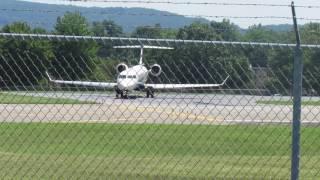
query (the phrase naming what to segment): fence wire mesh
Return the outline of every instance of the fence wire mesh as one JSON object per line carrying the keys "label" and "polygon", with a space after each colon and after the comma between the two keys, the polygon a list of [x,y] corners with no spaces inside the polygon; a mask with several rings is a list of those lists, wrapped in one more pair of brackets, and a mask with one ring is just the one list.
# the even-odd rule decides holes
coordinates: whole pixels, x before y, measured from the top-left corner
{"label": "fence wire mesh", "polygon": [[[24,35],[1,33],[0,59],[1,79],[0,108],[1,178],[78,179],[100,178],[117,179],[288,179],[290,175],[293,69],[293,44],[225,42],[215,41],[158,40],[146,39],[78,37],[74,36]],[[316,45],[304,45],[305,67],[303,77],[302,135],[301,146],[301,166],[300,170],[302,179],[316,179],[320,177],[319,160],[319,138],[320,101],[319,97],[320,91],[318,50]],[[143,62],[140,66],[140,46],[144,47]],[[129,49],[115,49],[114,46],[124,46]],[[166,46],[161,48],[154,46]]]}

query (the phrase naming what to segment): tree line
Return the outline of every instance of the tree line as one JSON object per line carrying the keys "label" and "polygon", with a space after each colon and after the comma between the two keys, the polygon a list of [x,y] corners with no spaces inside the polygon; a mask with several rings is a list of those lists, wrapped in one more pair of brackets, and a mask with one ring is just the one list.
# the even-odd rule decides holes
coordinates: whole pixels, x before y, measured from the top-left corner
{"label": "tree line", "polygon": [[[277,48],[229,46],[207,46],[191,44],[176,46],[174,50],[147,50],[145,56],[145,62],[147,66],[156,63],[162,65],[163,73],[160,77],[152,77],[151,81],[167,83],[220,83],[228,74],[232,79],[227,84],[229,88],[253,89],[257,87],[257,81],[264,81],[260,87],[274,93],[291,94],[293,65],[293,50],[288,48]],[[140,53],[136,50],[119,50],[111,48],[116,44],[90,41],[85,42],[65,41],[27,40],[8,39],[0,38],[0,87],[35,86],[48,84],[45,74],[47,70],[55,77],[60,79],[73,80],[112,81],[116,78],[115,66],[119,63],[136,64]],[[132,33],[125,33],[121,26],[110,20],[90,23],[79,13],[67,13],[63,16],[58,18],[54,30],[49,32],[41,28],[33,28],[25,22],[16,22],[2,27],[0,31],[7,33],[26,33],[95,36],[121,37],[158,38],[187,39],[192,40],[212,40],[285,43],[295,43],[295,37],[293,31],[278,32],[267,29],[260,25],[254,25],[244,32],[228,20],[206,23],[196,22],[179,29],[163,29],[159,23],[149,27],[137,27]],[[319,57],[320,51],[316,49],[304,49],[304,91],[320,94],[319,69],[320,61]],[[310,23],[300,27],[302,41],[306,44],[318,44],[320,39],[319,23]],[[266,73],[265,77],[257,80],[257,69]]]}

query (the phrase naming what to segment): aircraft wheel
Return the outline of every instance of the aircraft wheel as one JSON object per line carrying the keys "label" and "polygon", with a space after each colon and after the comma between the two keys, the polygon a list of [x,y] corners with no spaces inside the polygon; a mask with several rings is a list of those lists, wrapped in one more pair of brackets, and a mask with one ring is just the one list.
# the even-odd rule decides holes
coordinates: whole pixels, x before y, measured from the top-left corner
{"label": "aircraft wheel", "polygon": [[128,99],[128,91],[123,91],[125,92],[121,92],[121,98],[126,99]]}
{"label": "aircraft wheel", "polygon": [[119,98],[119,95],[122,99],[123,93],[120,89],[117,88],[115,89],[116,93],[116,98]]}
{"label": "aircraft wheel", "polygon": [[149,97],[154,98],[154,91],[150,88],[148,88],[146,92],[147,94],[147,98],[151,98]]}

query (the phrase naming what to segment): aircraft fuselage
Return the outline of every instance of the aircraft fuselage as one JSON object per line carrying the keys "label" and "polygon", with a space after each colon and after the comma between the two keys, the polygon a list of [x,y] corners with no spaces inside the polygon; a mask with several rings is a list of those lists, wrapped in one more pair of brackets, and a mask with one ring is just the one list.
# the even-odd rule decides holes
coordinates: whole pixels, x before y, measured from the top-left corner
{"label": "aircraft fuselage", "polygon": [[131,67],[126,70],[125,70],[120,73],[119,74],[117,78],[117,88],[121,91],[125,91],[142,90],[144,89],[144,85],[146,82],[148,77],[149,71],[144,65],[137,65],[132,67]]}

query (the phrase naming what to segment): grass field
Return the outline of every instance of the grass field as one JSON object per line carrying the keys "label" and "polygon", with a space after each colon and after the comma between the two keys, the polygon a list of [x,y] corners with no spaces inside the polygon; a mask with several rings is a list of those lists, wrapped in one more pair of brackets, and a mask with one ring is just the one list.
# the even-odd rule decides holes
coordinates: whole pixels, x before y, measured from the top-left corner
{"label": "grass field", "polygon": [[61,98],[55,98],[43,97],[39,97],[24,95],[20,95],[12,93],[3,92],[1,93],[0,94],[0,104],[93,104],[96,102],[88,101],[82,101],[73,99]]}
{"label": "grass field", "polygon": [[[16,124],[2,123],[0,127],[0,179],[28,179],[32,178],[43,179],[142,179],[204,179],[221,178],[230,179],[234,178],[251,179],[290,179],[290,162],[291,126],[266,126],[248,125],[216,126],[178,125],[134,125],[92,124],[42,123]],[[318,140],[320,136],[320,128],[314,127],[303,127],[302,132],[302,146],[301,179],[320,179],[320,144]]]}
{"label": "grass field", "polygon": [[[260,100],[255,102],[258,104],[274,105],[285,105],[290,106],[294,103],[290,100],[285,101],[283,100]],[[320,101],[302,101],[302,105],[305,106],[320,106]]]}

